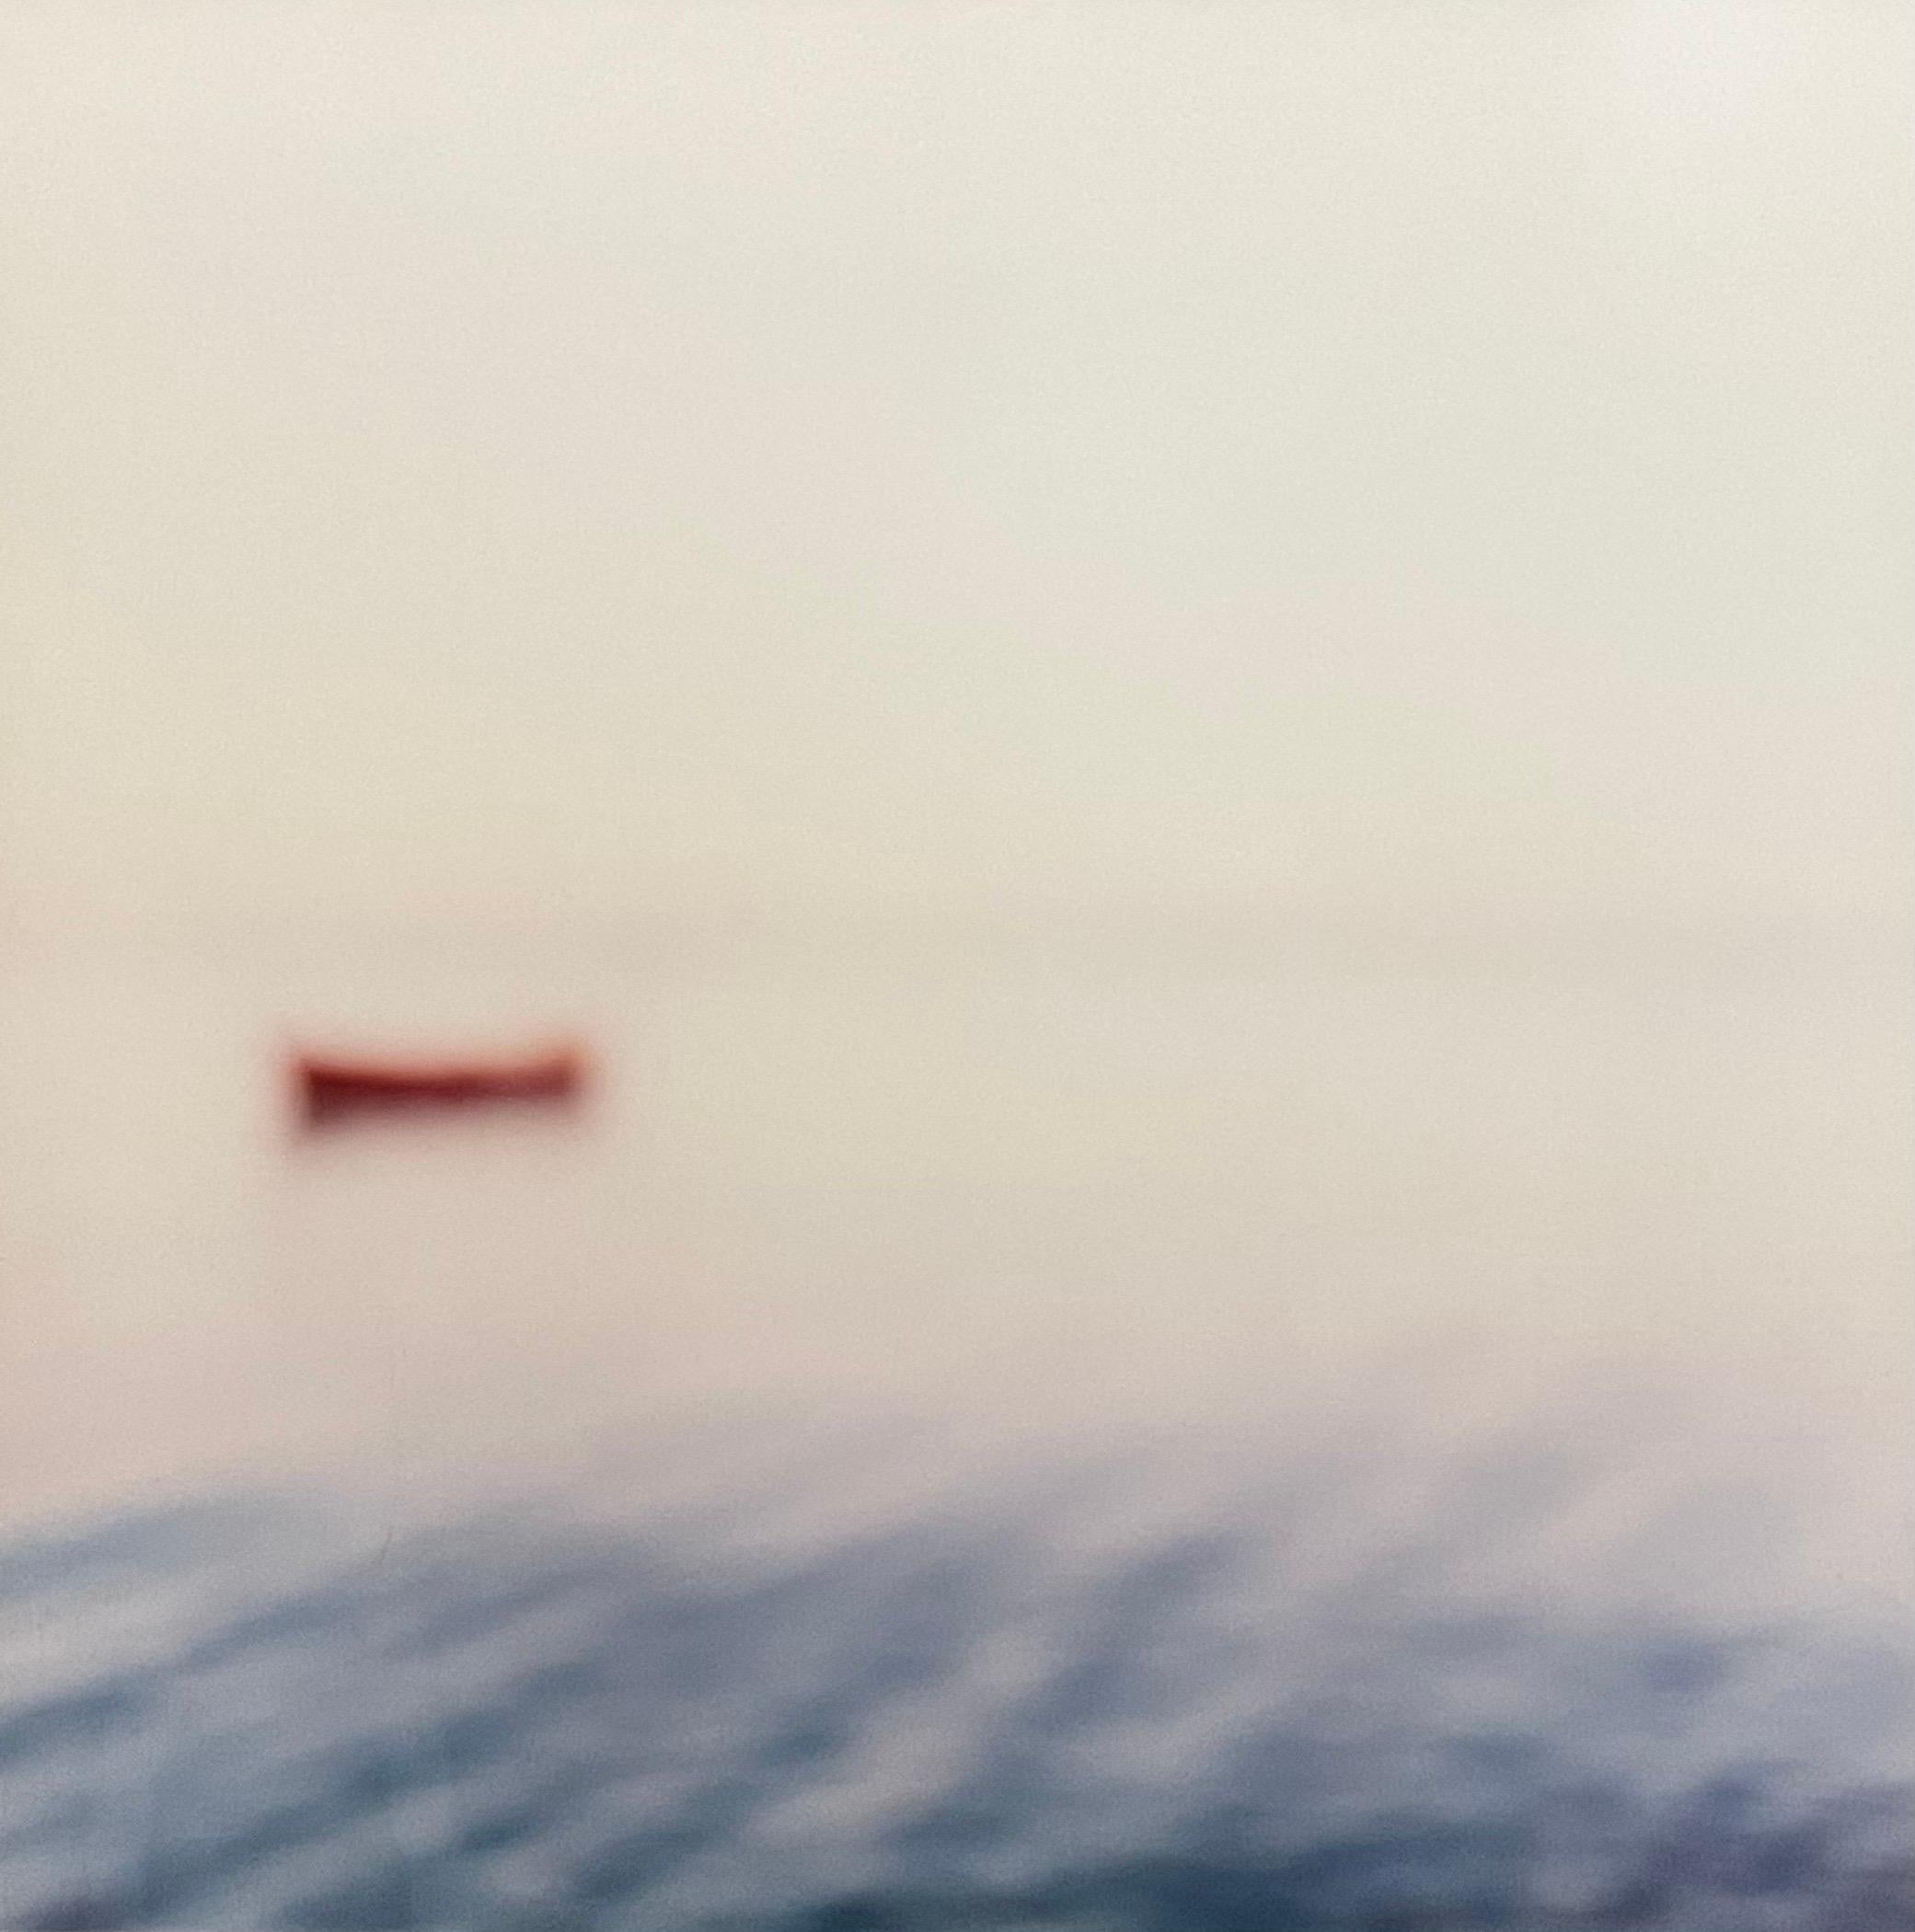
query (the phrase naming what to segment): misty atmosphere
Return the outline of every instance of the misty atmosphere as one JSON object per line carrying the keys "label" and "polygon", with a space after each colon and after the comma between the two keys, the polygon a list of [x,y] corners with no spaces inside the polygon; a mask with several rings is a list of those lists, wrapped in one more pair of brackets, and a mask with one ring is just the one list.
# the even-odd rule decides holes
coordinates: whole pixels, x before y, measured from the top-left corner
{"label": "misty atmosphere", "polygon": [[1887,1932],[1915,1913],[1915,1348],[1909,772],[1914,34],[1888,5],[751,5],[26,6],[0,31],[0,1927],[1135,1929],[1138,1932]]}

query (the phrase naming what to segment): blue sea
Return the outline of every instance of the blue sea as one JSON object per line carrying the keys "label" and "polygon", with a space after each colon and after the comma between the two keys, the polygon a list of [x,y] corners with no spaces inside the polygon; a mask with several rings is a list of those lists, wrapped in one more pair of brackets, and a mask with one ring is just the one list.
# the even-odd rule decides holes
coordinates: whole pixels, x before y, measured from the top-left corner
{"label": "blue sea", "polygon": [[[606,985],[578,996],[607,1069],[585,1117],[289,1136],[270,1075],[274,1031],[328,1009],[194,980],[60,979],[14,1046],[65,1068],[30,1139],[10,1115],[15,1312],[0,1582],[0,1926],[348,1928],[1136,1928],[1136,1932],[1659,1928],[1687,1932],[1889,1932],[1915,1915],[1915,1684],[1895,1326],[1902,1223],[1886,1157],[1899,1044],[1884,992],[1676,983],[1627,1002],[1586,983],[1388,983],[932,975],[895,970]],[[141,1093],[79,1077],[75,1041]]]}
{"label": "blue sea", "polygon": [[[1164,1480],[1178,1455],[1150,1448],[950,1475],[907,1433],[850,1443],[836,1432],[739,1456],[737,1441],[676,1441],[580,1487],[393,1533],[375,1505],[249,1495],[152,1509],[12,1546],[0,1567],[8,1691],[0,1716],[0,1910],[9,1926],[1130,1926],[1217,1932],[1281,1927],[1901,1927],[1915,1896],[1915,1694],[1906,1627],[1761,1613],[1705,1617],[1657,1601],[1656,1568],[1750,1501],[1730,1491],[1648,1517],[1608,1554],[1637,1570],[1637,1591],[1579,1605],[1549,1601],[1531,1547],[1589,1510],[1590,1472],[1547,1441],[1481,1442],[1390,1519],[1401,1472],[1357,1434],[1276,1467],[1229,1459]],[[603,1491],[641,1497],[649,1470],[709,1458],[728,1472],[721,1492],[617,1521]],[[903,1496],[871,1477],[886,1465],[914,1471]]]}

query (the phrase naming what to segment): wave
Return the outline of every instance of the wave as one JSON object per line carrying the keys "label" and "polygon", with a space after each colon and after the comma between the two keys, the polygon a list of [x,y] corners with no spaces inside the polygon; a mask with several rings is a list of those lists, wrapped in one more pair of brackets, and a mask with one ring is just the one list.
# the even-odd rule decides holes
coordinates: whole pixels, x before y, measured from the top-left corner
{"label": "wave", "polygon": [[392,1498],[340,1487],[189,1501],[17,1541],[0,1555],[0,1923],[28,1932],[93,1926],[860,1928],[1025,1926],[1243,1932],[1270,1928],[1679,1927],[1688,1932],[1904,1926],[1915,1897],[1915,1695],[1903,1619],[1755,1600],[1755,1568],[1789,1562],[1781,1519],[1678,1471],[1673,1514],[1643,1479],[1530,1431],[1413,1459],[1359,1427],[1305,1451],[1184,1454],[1140,1440],[1121,1449],[944,1455],[932,1438],[837,1428],[789,1435],[717,1419],[674,1448],[656,1443],[544,1492],[395,1516]]}

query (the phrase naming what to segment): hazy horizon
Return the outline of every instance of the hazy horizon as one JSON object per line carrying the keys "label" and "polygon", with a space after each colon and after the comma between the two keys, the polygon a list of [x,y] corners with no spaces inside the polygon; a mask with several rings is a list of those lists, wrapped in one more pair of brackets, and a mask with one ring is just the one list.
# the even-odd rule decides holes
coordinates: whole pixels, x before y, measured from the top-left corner
{"label": "hazy horizon", "polygon": [[[1915,1812],[1915,13],[1898,0],[1378,0],[277,5],[52,0],[0,8],[0,1915],[8,1926],[718,1932],[1267,1932],[1270,1926],[1905,1932]],[[312,1129],[305,1050],[493,1055],[567,1032],[586,1072],[510,1111],[474,1097]]]}

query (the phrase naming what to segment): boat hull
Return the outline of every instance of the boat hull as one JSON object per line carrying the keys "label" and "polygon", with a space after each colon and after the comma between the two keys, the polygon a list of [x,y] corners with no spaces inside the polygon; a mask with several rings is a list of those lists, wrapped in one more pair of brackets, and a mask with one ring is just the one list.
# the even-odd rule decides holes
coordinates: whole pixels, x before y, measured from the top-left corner
{"label": "boat hull", "polygon": [[509,1061],[400,1062],[302,1053],[294,1062],[295,1095],[301,1120],[313,1128],[367,1114],[446,1110],[530,1104],[562,1106],[575,1102],[583,1093],[587,1070],[583,1056],[576,1049],[565,1048]]}

